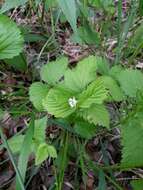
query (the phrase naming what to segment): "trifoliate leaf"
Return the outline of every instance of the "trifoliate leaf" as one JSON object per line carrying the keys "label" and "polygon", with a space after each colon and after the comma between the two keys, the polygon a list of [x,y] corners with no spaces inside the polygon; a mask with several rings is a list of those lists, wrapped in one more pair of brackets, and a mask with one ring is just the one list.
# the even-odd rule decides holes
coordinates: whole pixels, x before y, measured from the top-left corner
{"label": "trifoliate leaf", "polygon": [[82,92],[79,96],[79,107],[82,108],[88,108],[93,104],[102,104],[103,102],[107,97],[107,90],[106,90],[103,82],[100,78],[90,84],[87,88],[87,89]]}
{"label": "trifoliate leaf", "polygon": [[98,104],[95,104],[90,107],[91,108],[80,110],[77,114],[85,120],[89,122],[89,123],[93,123],[94,125],[98,125],[96,124],[109,128],[110,117],[109,114],[108,110],[106,109],[104,105],[100,104],[102,105]]}
{"label": "trifoliate leaf", "polygon": [[15,56],[19,55],[23,48],[23,38],[19,29],[15,23],[6,16],[4,15],[0,15],[0,59],[4,59],[8,58],[9,59],[14,57]]}
{"label": "trifoliate leaf", "polygon": [[81,121],[77,122],[76,123],[74,127],[75,132],[78,134],[83,138],[90,139],[94,136],[95,136],[95,132],[96,130],[95,126],[90,124],[86,122],[79,122]]}
{"label": "trifoliate leaf", "polygon": [[47,85],[40,82],[37,82],[33,83],[30,87],[29,92],[30,100],[38,111],[43,111],[43,103],[42,105],[43,100],[46,96],[48,94],[49,88]]}
{"label": "trifoliate leaf", "polygon": [[126,167],[132,167],[143,166],[143,116],[142,118],[143,114],[141,111],[141,113],[137,113],[128,119],[125,124],[121,127],[121,143],[123,147],[122,152],[122,159],[121,164]]}
{"label": "trifoliate leaf", "polygon": [[137,94],[138,90],[143,90],[143,74],[139,71],[137,70],[128,69],[121,71],[118,76],[118,80],[121,86],[121,87],[127,96],[132,97],[136,97],[136,92]]}
{"label": "trifoliate leaf", "polygon": [[76,107],[76,104],[72,107],[70,104],[69,100],[75,98],[76,100],[76,97],[74,97],[74,94],[61,88],[55,88],[51,89],[46,97],[43,102],[43,105],[44,107],[48,112],[49,113],[53,115],[58,118],[58,117],[62,117],[63,118],[68,116],[75,111]]}
{"label": "trifoliate leaf", "polygon": [[65,80],[64,83],[65,87],[73,91],[77,92],[81,92],[88,84],[94,80],[95,80],[96,76],[96,67],[97,69],[96,58],[93,56],[88,56],[90,57],[86,58],[79,62],[77,66],[71,70],[69,68],[66,72],[64,76],[65,76]]}
{"label": "trifoliate leaf", "polygon": [[40,119],[36,120],[35,121],[34,138],[33,136],[33,138],[35,143],[39,143],[39,144],[45,141],[45,132],[47,125],[47,116],[44,117]]}
{"label": "trifoliate leaf", "polygon": [[44,161],[49,157],[48,148],[47,144],[45,143],[41,143],[43,144],[40,144],[38,148],[36,153],[35,164],[38,165],[42,163]]}
{"label": "trifoliate leaf", "polygon": [[143,186],[143,179],[138,179],[140,180],[133,180],[132,179],[131,184],[133,188],[133,190],[142,190]]}
{"label": "trifoliate leaf", "polygon": [[53,61],[49,63],[48,63],[42,67],[40,75],[41,75],[42,80],[53,86],[59,81],[64,74],[67,68],[68,63],[68,59],[65,57],[64,57],[60,59],[55,60],[57,61]]}
{"label": "trifoliate leaf", "polygon": [[109,96],[108,100],[109,98],[109,101],[115,100],[116,101],[122,101],[124,99],[124,95],[122,90],[121,89],[118,85],[116,81],[112,78],[108,76],[105,76],[101,77],[104,83],[104,85],[108,91]]}

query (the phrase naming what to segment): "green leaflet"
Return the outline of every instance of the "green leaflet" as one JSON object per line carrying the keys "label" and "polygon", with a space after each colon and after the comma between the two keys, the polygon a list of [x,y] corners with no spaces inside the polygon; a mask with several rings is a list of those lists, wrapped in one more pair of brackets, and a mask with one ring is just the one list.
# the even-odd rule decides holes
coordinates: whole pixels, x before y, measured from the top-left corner
{"label": "green leaflet", "polygon": [[132,167],[143,166],[143,129],[143,112],[142,112],[132,115],[124,124],[121,128],[121,143],[123,147],[122,152],[122,158],[121,165],[125,166],[126,167]]}
{"label": "green leaflet", "polygon": [[55,61],[48,63],[41,68],[41,73],[40,71],[41,79],[44,81],[53,86],[54,85],[59,81],[64,74],[67,68],[68,63],[68,59],[66,57],[62,57],[64,58],[58,59]]}
{"label": "green leaflet", "polygon": [[137,94],[138,90],[142,90],[143,88],[143,75],[140,71],[131,69],[127,69],[122,71],[117,75],[117,78],[119,82],[122,89],[127,96],[132,97],[136,97],[136,92]]}
{"label": "green leaflet", "polygon": [[79,96],[79,107],[82,108],[88,108],[93,104],[102,104],[103,102],[107,97],[107,90],[106,90],[102,79],[98,78],[98,79],[91,83],[87,88],[87,89],[82,92]]}
{"label": "green leaflet", "polygon": [[70,107],[69,103],[69,99],[75,97],[74,94],[62,88],[57,88],[59,87],[51,89],[46,97],[43,102],[43,105],[44,107],[48,112],[49,113],[53,115],[58,118],[58,117],[62,117],[63,118],[68,116],[75,111],[76,107]]}
{"label": "green leaflet", "polygon": [[110,116],[108,111],[104,105],[100,104],[95,104],[90,107],[91,108],[81,110],[77,113],[78,115],[79,116],[83,118],[84,120],[90,122],[88,123],[93,123],[94,125],[98,125],[97,124],[102,126],[105,127],[109,128]]}
{"label": "green leaflet", "polygon": [[108,99],[110,101],[120,101],[124,100],[124,95],[121,89],[118,85],[116,81],[112,78],[109,76],[105,76],[101,77],[102,81],[103,79],[104,85],[108,91],[109,96]]}
{"label": "green leaflet", "polygon": [[38,111],[43,111],[43,103],[42,105],[43,100],[46,96],[48,93],[49,89],[48,85],[44,84],[40,82],[35,82],[34,84],[33,82],[29,89],[29,92],[30,100]]}
{"label": "green leaflet", "polygon": [[75,132],[81,136],[83,138],[90,139],[94,136],[95,136],[96,129],[94,125],[89,124],[88,122],[83,121],[80,121],[76,122],[76,123],[74,127]]}
{"label": "green leaflet", "polygon": [[50,156],[50,157],[55,158],[57,157],[57,154],[55,148],[51,145],[45,144],[47,143],[44,143],[40,144],[36,153],[36,155],[35,164],[38,165],[40,164]]}
{"label": "green leaflet", "polygon": [[68,69],[65,74],[64,77],[65,77],[64,84],[64,85],[66,88],[76,92],[80,92],[85,88],[86,88],[89,83],[96,79],[96,68],[97,70],[96,58],[93,56],[89,56],[81,61],[77,64],[76,68],[71,69],[73,70]]}
{"label": "green leaflet", "polygon": [[4,59],[8,58],[9,59],[14,57],[15,56],[19,55],[23,48],[23,38],[19,29],[15,23],[6,16],[4,15],[0,15],[0,59]]}
{"label": "green leaflet", "polygon": [[0,14],[5,12],[13,8],[15,8],[19,6],[23,5],[29,0],[5,0],[5,3],[3,4],[1,9],[0,10]]}

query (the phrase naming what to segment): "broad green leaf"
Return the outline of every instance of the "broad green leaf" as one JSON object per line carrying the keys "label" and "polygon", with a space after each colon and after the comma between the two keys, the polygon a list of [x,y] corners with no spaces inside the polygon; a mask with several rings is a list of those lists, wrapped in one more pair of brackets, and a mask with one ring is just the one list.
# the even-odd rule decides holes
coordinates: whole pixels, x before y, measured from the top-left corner
{"label": "broad green leaf", "polygon": [[143,188],[143,179],[139,179],[137,180],[133,180],[132,179],[131,184],[133,188],[133,190],[142,190]]}
{"label": "broad green leaf", "polygon": [[109,112],[108,111],[105,107],[104,105],[95,104],[90,107],[91,108],[80,110],[77,114],[85,120],[89,122],[89,123],[93,123],[94,125],[98,125],[97,124],[102,126],[105,127],[109,128],[110,118]]}
{"label": "broad green leaf", "polygon": [[69,1],[65,0],[58,0],[59,5],[62,10],[62,11],[70,24],[74,32],[77,33],[77,23],[76,8],[76,4],[75,0],[67,0]]}
{"label": "broad green leaf", "polygon": [[53,115],[58,118],[58,117],[62,117],[63,118],[68,116],[75,111],[76,107],[70,107],[69,103],[69,99],[74,97],[74,94],[61,88],[55,88],[51,89],[46,97],[43,102],[43,105],[44,107],[48,112],[49,113]]}
{"label": "broad green leaf", "polygon": [[19,6],[21,6],[25,4],[25,3],[29,1],[27,0],[5,0],[5,3],[3,4],[1,9],[0,10],[0,14],[10,10],[10,9],[15,8]]}
{"label": "broad green leaf", "polygon": [[121,130],[121,143],[123,147],[122,152],[122,158],[121,165],[125,166],[126,167],[132,167],[143,166],[143,129],[143,113],[141,112],[142,113],[137,113],[133,115],[122,125]]}
{"label": "broad green leaf", "polygon": [[106,90],[102,79],[98,78],[98,79],[91,83],[87,88],[87,89],[82,92],[79,96],[79,107],[82,108],[88,108],[93,104],[102,104],[103,102],[107,97],[107,90]]}
{"label": "broad green leaf", "polygon": [[21,149],[24,139],[25,136],[23,135],[17,135],[15,136],[14,136],[10,139],[8,141],[9,146],[13,153],[18,153]]}
{"label": "broad green leaf", "polygon": [[33,104],[35,108],[39,111],[43,111],[43,103],[42,105],[43,100],[46,96],[48,94],[49,88],[47,85],[40,82],[35,82],[34,84],[33,82],[29,89],[29,92],[30,100]]}
{"label": "broad green leaf", "polygon": [[44,117],[40,119],[36,120],[35,119],[35,124],[34,135],[33,140],[34,138],[34,142],[39,144],[43,142],[45,142],[45,135],[47,124],[47,116]]}
{"label": "broad green leaf", "polygon": [[55,147],[51,145],[47,145],[47,149],[50,157],[53,158],[57,158],[57,153]]}
{"label": "broad green leaf", "polygon": [[74,127],[75,132],[81,136],[82,138],[91,139],[94,135],[95,137],[96,130],[95,126],[90,124],[86,122],[79,121],[77,122],[76,123]]}
{"label": "broad green leaf", "polygon": [[36,153],[35,164],[38,165],[42,163],[44,161],[49,157],[48,148],[46,143],[41,143],[43,144],[40,144]]}
{"label": "broad green leaf", "polygon": [[11,59],[5,59],[4,62],[9,65],[20,71],[24,71],[23,72],[27,70],[27,65],[26,56],[23,54],[19,54],[21,55],[16,56]]}
{"label": "broad green leaf", "polygon": [[76,92],[80,92],[87,87],[88,84],[94,80],[95,80],[96,76],[96,67],[97,69],[96,58],[93,56],[89,56],[81,61],[77,64],[76,68],[70,69],[67,70],[64,76],[65,76],[64,86],[68,89],[69,89]]}
{"label": "broad green leaf", "polygon": [[[13,154],[14,154],[18,153],[21,149],[23,143],[24,137],[24,135],[16,135],[11,138],[7,140],[9,147],[11,150]],[[0,149],[4,147],[3,145],[0,145]]]}
{"label": "broad green leaf", "polygon": [[55,148],[54,147],[54,146],[46,144],[47,143],[41,143],[38,148],[37,152],[36,153],[35,164],[38,165],[40,164],[48,158],[48,157],[55,158],[57,157],[57,153]]}
{"label": "broad green leaf", "polygon": [[55,85],[61,78],[64,74],[67,68],[68,63],[68,59],[66,57],[62,57],[64,58],[58,59],[55,61],[48,63],[42,67],[41,71],[40,75],[41,73],[41,76],[42,80],[46,82],[51,85]]}
{"label": "broad green leaf", "polygon": [[104,85],[108,91],[109,96],[108,100],[109,98],[109,101],[115,100],[116,101],[122,101],[124,99],[124,95],[121,89],[118,85],[116,81],[112,78],[108,76],[104,76],[102,77],[101,77],[104,83]]}
{"label": "broad green leaf", "polygon": [[15,23],[6,16],[4,15],[0,15],[0,59],[4,59],[8,58],[9,59],[14,57],[18,55],[22,51],[23,47],[23,38],[19,29]]}
{"label": "broad green leaf", "polygon": [[127,96],[132,97],[136,97],[136,92],[137,94],[138,90],[143,90],[143,75],[140,71],[131,69],[127,69],[122,71],[121,71],[117,77],[122,89],[125,93]]}

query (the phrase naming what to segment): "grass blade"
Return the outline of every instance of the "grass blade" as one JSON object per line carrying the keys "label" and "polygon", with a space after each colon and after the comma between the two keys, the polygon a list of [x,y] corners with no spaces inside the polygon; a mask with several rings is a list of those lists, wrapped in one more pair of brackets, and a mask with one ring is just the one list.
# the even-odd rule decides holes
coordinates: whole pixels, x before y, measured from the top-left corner
{"label": "grass blade", "polygon": [[19,189],[21,190],[25,190],[22,178],[18,168],[17,167],[13,156],[8,144],[6,139],[0,126],[0,134],[2,141],[4,145],[7,150],[9,157],[12,163],[16,173],[18,184],[19,182]]}
{"label": "grass blade", "polygon": [[[28,160],[31,150],[32,139],[34,132],[34,116],[32,116],[30,123],[28,127],[28,129],[26,133],[21,152],[19,157],[18,166],[19,171],[20,171],[23,183],[24,183],[26,172]],[[20,184],[18,180],[18,176],[16,179],[16,190],[19,190],[20,188]]]}
{"label": "grass blade", "polygon": [[[131,25],[132,25],[135,15],[136,11],[136,1],[134,0],[132,0],[131,5],[132,5],[130,13],[128,18],[124,26],[123,31],[120,35],[118,42],[117,52],[115,60],[115,64],[119,64],[121,56],[122,56],[122,49],[124,45],[124,43],[126,39],[127,35]],[[119,26],[121,21],[120,19],[122,18],[118,18]],[[121,5],[119,3],[119,8],[117,9],[121,9]],[[122,10],[119,10],[118,16],[120,16],[120,11]]]}

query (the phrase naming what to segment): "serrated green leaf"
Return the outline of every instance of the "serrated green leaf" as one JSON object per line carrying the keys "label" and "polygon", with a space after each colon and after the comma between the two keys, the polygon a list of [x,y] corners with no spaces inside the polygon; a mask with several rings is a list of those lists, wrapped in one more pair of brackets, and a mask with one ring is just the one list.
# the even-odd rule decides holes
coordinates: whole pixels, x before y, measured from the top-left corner
{"label": "serrated green leaf", "polygon": [[36,82],[34,83],[30,86],[29,91],[30,100],[33,104],[35,108],[39,111],[43,111],[44,107],[43,109],[43,100],[46,96],[48,94],[49,88],[47,85],[40,82]]}
{"label": "serrated green leaf", "polygon": [[64,76],[65,78],[64,84],[66,88],[76,92],[80,92],[85,88],[86,88],[89,83],[96,79],[96,70],[97,66],[95,57],[93,56],[89,56],[81,61],[77,64],[76,68],[71,69],[73,70],[68,69],[65,74]]}
{"label": "serrated green leaf", "polygon": [[131,69],[128,69],[121,71],[117,77],[122,89],[125,93],[127,96],[132,97],[136,97],[136,92],[137,94],[138,90],[142,90],[143,88],[143,75],[140,71]]}
{"label": "serrated green leaf", "polygon": [[19,29],[15,23],[6,16],[4,15],[0,15],[0,59],[13,58],[15,56],[19,55],[23,48],[23,38]]}
{"label": "serrated green leaf", "polygon": [[74,127],[75,132],[81,136],[83,138],[90,139],[94,136],[95,136],[96,129],[95,126],[90,124],[86,122],[79,121],[77,122],[76,123]]}
{"label": "serrated green leaf", "polygon": [[33,138],[35,142],[39,144],[43,142],[45,142],[45,135],[47,124],[47,116],[44,117],[40,119],[36,120],[35,121],[34,138],[33,136]]}
{"label": "serrated green leaf", "polygon": [[143,166],[143,129],[143,113],[141,112],[142,113],[137,113],[128,119],[124,125],[122,125],[121,130],[121,143],[123,147],[122,152],[122,158],[121,165],[122,165],[126,167],[132,167]]}
{"label": "serrated green leaf", "polygon": [[46,143],[41,143],[43,144],[40,144],[38,148],[36,153],[35,164],[38,165],[40,164],[49,157],[48,147]]}
{"label": "serrated green leaf", "polygon": [[105,106],[101,104],[102,105],[98,104],[95,104],[93,105],[89,108],[88,109],[80,110],[77,114],[85,120],[89,122],[89,123],[93,123],[94,125],[98,125],[96,124],[109,128],[110,118],[109,112],[108,111],[105,107]]}
{"label": "serrated green leaf", "polygon": [[67,0],[69,1],[65,0],[58,0],[59,5],[68,21],[70,24],[74,32],[77,33],[77,28],[76,21],[77,23],[76,19],[77,21],[76,10],[76,4],[75,0]]}
{"label": "serrated green leaf", "polygon": [[53,147],[55,146],[49,145],[48,144],[47,148],[49,155],[51,158],[57,158],[57,153],[55,148]]}
{"label": "serrated green leaf", "polygon": [[68,103],[69,99],[69,98],[73,98],[74,96],[74,94],[61,88],[55,88],[51,89],[46,97],[43,102],[43,105],[44,107],[48,112],[49,113],[53,115],[58,118],[58,117],[62,117],[63,118],[68,116],[75,111],[76,107],[70,107],[69,102]]}
{"label": "serrated green leaf", "polygon": [[40,75],[41,75],[42,80],[46,82],[51,85],[55,85],[61,78],[64,74],[67,68],[68,63],[68,59],[66,57],[62,57],[64,58],[58,59],[55,61],[51,62],[47,64],[42,67]]}
{"label": "serrated green leaf", "polygon": [[79,107],[82,108],[88,108],[93,104],[102,104],[103,102],[107,97],[107,90],[106,90],[103,82],[102,79],[98,78],[98,79],[90,84],[87,88],[87,89],[82,92],[79,96]]}
{"label": "serrated green leaf", "polygon": [[111,101],[122,101],[124,99],[124,95],[122,90],[121,89],[118,85],[116,81],[112,78],[108,76],[104,76],[102,77],[101,77],[104,83],[104,85],[108,91],[109,96],[108,100]]}
{"label": "serrated green leaf", "polygon": [[29,0],[5,0],[5,3],[3,4],[1,9],[0,10],[0,14],[5,12],[13,8],[15,8],[19,6],[23,5]]}
{"label": "serrated green leaf", "polygon": [[131,184],[133,188],[133,190],[142,190],[143,188],[143,179],[138,179],[140,180],[133,180],[132,179]]}

